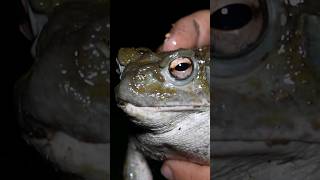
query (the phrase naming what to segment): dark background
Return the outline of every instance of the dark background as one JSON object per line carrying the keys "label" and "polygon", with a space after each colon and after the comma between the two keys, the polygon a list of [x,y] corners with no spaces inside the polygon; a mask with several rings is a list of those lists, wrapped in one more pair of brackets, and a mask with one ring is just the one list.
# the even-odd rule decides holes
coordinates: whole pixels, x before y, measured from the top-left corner
{"label": "dark background", "polygon": [[19,24],[25,21],[26,16],[19,0],[9,0],[11,1],[1,2],[1,20],[1,36],[0,51],[1,69],[0,73],[1,79],[1,97],[0,136],[0,171],[1,175],[0,179],[15,179],[52,180],[61,179],[61,173],[57,173],[57,170],[48,163],[32,148],[21,138],[20,129],[16,118],[17,114],[13,101],[14,84],[30,67],[32,63],[32,59],[30,53],[31,42],[26,39],[19,31]]}
{"label": "dark background", "polygon": [[[1,3],[1,26],[0,53],[1,69],[0,73],[1,81],[0,134],[0,153],[1,175],[0,179],[9,179],[56,180],[61,179],[62,175],[21,138],[20,129],[17,121],[15,108],[13,102],[13,92],[15,82],[30,68],[33,61],[30,54],[30,50],[31,42],[22,35],[19,30],[19,24],[23,22],[27,16],[22,12],[24,12],[19,0],[12,0]],[[115,60],[117,52],[120,47],[147,47],[155,50],[163,42],[165,34],[170,30],[172,24],[180,18],[197,10],[204,9],[209,9],[209,0],[204,1],[188,0],[163,0],[159,1],[145,0],[111,0],[111,59],[111,91],[113,94],[113,88],[119,81],[118,76],[115,71],[116,67]],[[112,95],[111,111],[111,179],[121,179],[122,175],[122,170],[129,129],[127,118],[116,106],[113,96]]]}

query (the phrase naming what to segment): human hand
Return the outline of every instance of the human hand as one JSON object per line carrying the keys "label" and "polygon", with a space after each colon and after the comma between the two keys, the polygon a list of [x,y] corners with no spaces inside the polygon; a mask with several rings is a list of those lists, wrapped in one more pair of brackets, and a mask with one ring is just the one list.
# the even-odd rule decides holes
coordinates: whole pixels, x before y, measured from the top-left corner
{"label": "human hand", "polygon": [[169,33],[166,34],[165,40],[163,44],[159,49],[159,51],[170,51],[175,50],[181,48],[192,48],[205,46],[210,44],[210,10],[201,10],[189,15],[182,18],[175,23]]}
{"label": "human hand", "polygon": [[175,160],[169,160],[165,161],[161,169],[161,174],[169,180],[209,180],[210,178],[210,167],[208,166],[203,166],[196,164],[188,162]]}
{"label": "human hand", "polygon": [[[203,11],[198,11],[188,16],[182,18],[175,23],[169,33],[166,34],[166,38],[163,45],[159,49],[159,51],[170,51],[175,50],[181,48],[192,48],[206,46],[210,44],[210,10],[201,10]],[[169,180],[210,180],[210,166],[200,166],[200,165],[188,162],[175,160],[168,160],[164,162],[160,172]]]}

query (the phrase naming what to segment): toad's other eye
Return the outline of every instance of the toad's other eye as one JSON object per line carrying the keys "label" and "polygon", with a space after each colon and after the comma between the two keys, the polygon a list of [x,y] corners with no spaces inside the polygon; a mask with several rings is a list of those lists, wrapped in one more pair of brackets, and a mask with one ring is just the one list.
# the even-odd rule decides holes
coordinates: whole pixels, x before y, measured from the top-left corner
{"label": "toad's other eye", "polygon": [[217,1],[215,8],[211,12],[210,22],[211,26],[211,33],[213,37],[212,45],[213,45],[214,56],[220,59],[228,59],[234,57],[240,56],[249,52],[253,50],[258,44],[258,42],[264,31],[267,20],[266,19],[267,14],[263,4],[262,6],[262,1],[256,0],[231,0],[229,1]]}
{"label": "toad's other eye", "polygon": [[172,76],[177,80],[183,80],[188,78],[192,75],[193,69],[193,64],[192,60],[188,58],[180,57],[181,58],[177,58],[170,63],[169,67],[169,71],[171,75]]}
{"label": "toad's other eye", "polygon": [[213,14],[212,14],[210,19],[212,27],[212,28],[222,30],[233,30],[241,28],[250,22],[253,16],[251,8],[249,6],[242,4],[232,4],[230,5],[224,6],[224,7],[218,10]]}

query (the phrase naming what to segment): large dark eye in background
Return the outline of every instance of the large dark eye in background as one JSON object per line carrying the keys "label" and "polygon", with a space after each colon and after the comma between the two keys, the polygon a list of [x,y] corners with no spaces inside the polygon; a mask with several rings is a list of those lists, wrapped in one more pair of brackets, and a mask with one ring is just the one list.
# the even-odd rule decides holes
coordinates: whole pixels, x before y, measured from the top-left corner
{"label": "large dark eye in background", "polygon": [[177,58],[171,62],[169,67],[169,71],[171,75],[172,76],[176,79],[178,80],[182,80],[186,79],[192,75],[193,69],[193,63],[191,59],[187,58],[179,57],[181,58]]}
{"label": "large dark eye in background", "polygon": [[238,56],[247,52],[252,49],[257,45],[265,27],[266,20],[265,19],[266,15],[263,6],[259,0],[216,0],[211,3],[211,15],[210,19],[212,40],[211,41],[213,49],[213,56],[218,57],[231,57]]}

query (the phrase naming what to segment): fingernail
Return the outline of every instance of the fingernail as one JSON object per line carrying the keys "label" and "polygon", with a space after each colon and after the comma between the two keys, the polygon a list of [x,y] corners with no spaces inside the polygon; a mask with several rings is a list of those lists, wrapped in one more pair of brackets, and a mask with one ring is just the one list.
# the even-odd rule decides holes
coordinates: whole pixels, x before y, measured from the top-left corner
{"label": "fingernail", "polygon": [[161,172],[164,177],[169,180],[174,180],[173,177],[172,172],[169,166],[165,165],[163,165],[161,169]]}
{"label": "fingernail", "polygon": [[165,36],[166,39],[170,38],[171,34],[169,33],[168,32]]}

